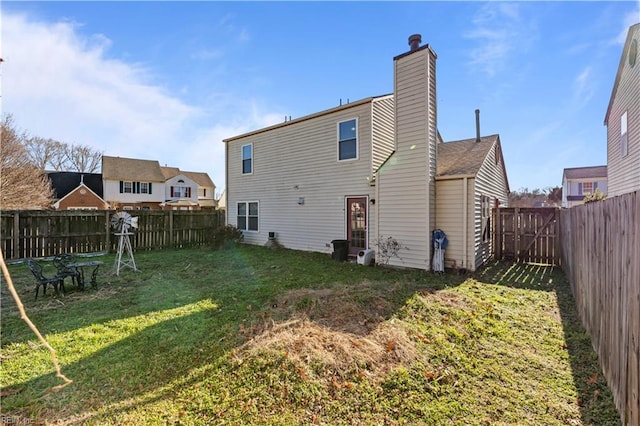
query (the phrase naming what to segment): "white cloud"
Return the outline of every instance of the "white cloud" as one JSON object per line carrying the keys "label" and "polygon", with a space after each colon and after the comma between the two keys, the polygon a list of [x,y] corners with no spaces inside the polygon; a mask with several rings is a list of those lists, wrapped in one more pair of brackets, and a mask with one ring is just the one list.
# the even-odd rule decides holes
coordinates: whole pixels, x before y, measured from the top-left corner
{"label": "white cloud", "polygon": [[[65,22],[51,23],[33,21],[26,14],[2,13],[2,47],[3,113],[12,114],[17,128],[33,135],[56,139],[65,143],[87,145],[108,155],[157,160],[161,163],[187,170],[209,173],[221,192],[224,187],[224,145],[221,140],[275,122],[275,114],[264,113],[252,102],[245,100],[251,112],[247,114],[245,105],[238,103],[227,109],[230,113],[226,116],[220,114],[219,108],[214,116],[205,108],[188,104],[153,81],[153,68],[108,57],[111,43],[107,35],[79,36],[77,24]],[[214,59],[217,53],[210,51],[204,55]],[[247,36],[243,29],[241,37]],[[219,125],[215,122],[232,124]]]}
{"label": "white cloud", "polygon": [[512,3],[492,2],[481,7],[472,21],[474,28],[465,34],[465,37],[476,42],[477,46],[470,51],[470,65],[478,67],[488,75],[492,77],[502,70],[510,55],[514,52],[516,48],[527,44],[532,35],[530,26],[525,23],[522,17],[519,4]]}
{"label": "white cloud", "polygon": [[578,75],[574,81],[574,99],[578,105],[585,106],[592,99],[595,93],[594,80],[592,76],[592,72],[590,67],[587,67]]}

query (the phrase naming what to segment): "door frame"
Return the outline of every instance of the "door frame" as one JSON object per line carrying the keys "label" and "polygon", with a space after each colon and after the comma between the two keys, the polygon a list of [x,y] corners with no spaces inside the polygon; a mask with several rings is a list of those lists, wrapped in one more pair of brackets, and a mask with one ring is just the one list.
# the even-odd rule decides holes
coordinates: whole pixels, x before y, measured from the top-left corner
{"label": "door frame", "polygon": [[[346,239],[349,240],[349,256],[356,256],[361,249],[367,249],[369,244],[369,195],[359,195],[357,196],[345,196],[345,231]],[[356,249],[352,249],[351,242],[351,233],[352,229],[350,217],[350,204],[356,200],[364,200],[364,210],[365,230],[364,247],[357,247]]]}

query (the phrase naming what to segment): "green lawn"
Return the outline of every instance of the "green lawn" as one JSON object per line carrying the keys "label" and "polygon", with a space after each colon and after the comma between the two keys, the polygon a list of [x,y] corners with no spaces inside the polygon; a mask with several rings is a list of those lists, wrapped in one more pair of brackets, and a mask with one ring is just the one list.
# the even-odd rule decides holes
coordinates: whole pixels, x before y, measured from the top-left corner
{"label": "green lawn", "polygon": [[173,424],[177,425],[228,424],[292,425],[296,424],[555,425],[618,425],[619,418],[586,333],[579,322],[563,272],[549,267],[495,263],[475,275],[437,274],[334,262],[329,255],[245,246],[224,250],[190,249],[136,253],[137,272],[126,269],[117,277],[109,273],[115,257],[105,256],[98,289],[77,290],[70,285],[65,296],[50,293],[34,302],[33,281],[25,265],[10,265],[9,269],[29,316],[56,351],[64,374],[73,381],[59,390],[51,390],[63,382],[55,376],[50,356],[21,319],[2,279],[2,342],[0,375],[3,419],[18,422],[69,424]]}

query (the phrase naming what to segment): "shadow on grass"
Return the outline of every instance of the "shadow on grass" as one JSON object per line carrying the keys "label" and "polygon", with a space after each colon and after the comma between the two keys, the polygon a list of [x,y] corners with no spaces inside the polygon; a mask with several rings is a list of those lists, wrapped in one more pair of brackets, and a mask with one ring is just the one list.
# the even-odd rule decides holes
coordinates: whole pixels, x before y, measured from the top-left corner
{"label": "shadow on grass", "polygon": [[566,347],[570,360],[574,383],[578,393],[578,398],[583,424],[588,425],[620,425],[619,414],[616,409],[611,392],[607,386],[599,365],[597,355],[592,348],[590,337],[582,325],[580,321],[569,283],[561,268],[547,265],[533,264],[523,264],[504,261],[493,261],[476,273],[476,277],[479,281],[516,288],[541,291],[555,292],[564,333]]}
{"label": "shadow on grass", "polygon": [[[53,297],[25,301],[31,318],[45,335],[56,334],[65,344],[58,351],[61,359],[79,359],[63,366],[63,373],[74,382],[54,394],[47,391],[60,382],[51,373],[11,385],[3,405],[11,412],[37,412],[48,421],[80,417],[95,409],[109,416],[121,411],[141,409],[155,400],[171,399],[187,386],[192,386],[207,366],[216,364],[222,356],[240,345],[253,335],[249,331],[280,315],[286,316],[304,311],[322,322],[323,289],[339,295],[348,288],[347,295],[360,308],[347,312],[342,324],[328,324],[344,330],[344,325],[367,322],[367,329],[371,329],[394,314],[419,289],[437,290],[458,285],[467,277],[450,274],[437,275],[420,271],[365,267],[349,263],[336,263],[327,255],[245,246],[220,252],[200,249],[177,250],[135,254],[139,272],[123,271],[119,277],[101,274],[99,290],[73,291],[58,301]],[[17,330],[2,335],[2,345],[32,341],[34,336],[23,329],[20,320],[3,312],[3,323]],[[94,351],[90,334],[95,327],[95,338],[99,340],[103,331],[131,326],[131,332],[112,332],[119,338]],[[15,279],[25,290],[30,283],[25,272],[17,268]],[[144,321],[149,314],[158,318],[147,326],[132,327],[127,321]],[[112,257],[106,257],[104,270],[108,271]],[[307,292],[306,297],[296,298],[301,292]],[[293,311],[281,307],[286,305],[294,307]]]}

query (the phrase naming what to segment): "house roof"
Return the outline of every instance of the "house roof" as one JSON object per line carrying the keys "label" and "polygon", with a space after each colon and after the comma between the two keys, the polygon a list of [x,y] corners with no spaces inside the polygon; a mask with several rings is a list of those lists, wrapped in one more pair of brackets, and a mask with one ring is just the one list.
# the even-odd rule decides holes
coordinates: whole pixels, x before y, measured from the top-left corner
{"label": "house roof", "polygon": [[438,144],[437,172],[437,176],[476,175],[494,144],[500,139],[498,134],[481,137],[479,142],[475,139],[477,138],[446,142]]}
{"label": "house roof", "polygon": [[371,102],[378,99],[393,96],[392,94],[370,97],[356,101],[347,103],[343,105],[301,117],[260,129],[243,134],[231,137],[223,140],[225,143],[251,136],[268,131],[297,123],[308,120],[338,111],[343,110]]}
{"label": "house roof", "polygon": [[605,117],[604,122],[605,125],[609,125],[608,124],[609,117],[617,91],[620,80],[625,64],[630,47],[634,32],[636,31],[640,31],[640,22],[629,27],[626,40],[618,67],[616,76],[609,103]]}
{"label": "house roof", "polygon": [[202,187],[215,187],[213,182],[207,173],[201,172],[191,172],[183,171],[182,174],[188,178],[192,180]]}
{"label": "house roof", "polygon": [[565,168],[563,174],[566,179],[572,179],[595,178],[607,178],[607,168],[606,164],[601,166],[593,166],[583,167],[569,168]]}
{"label": "house roof", "polygon": [[51,171],[46,173],[50,181],[51,181],[55,199],[61,199],[77,188],[82,182],[97,195],[101,198],[103,197],[103,188],[102,175],[94,173],[66,172]]}
{"label": "house roof", "polygon": [[155,160],[146,160],[117,157],[102,156],[102,175],[105,180],[127,180],[136,181],[159,182],[164,182],[165,178],[162,172],[159,162]]}
{"label": "house roof", "polygon": [[171,167],[161,166],[160,168],[163,175],[166,180],[170,179],[182,173],[181,172],[178,167]]}

